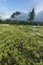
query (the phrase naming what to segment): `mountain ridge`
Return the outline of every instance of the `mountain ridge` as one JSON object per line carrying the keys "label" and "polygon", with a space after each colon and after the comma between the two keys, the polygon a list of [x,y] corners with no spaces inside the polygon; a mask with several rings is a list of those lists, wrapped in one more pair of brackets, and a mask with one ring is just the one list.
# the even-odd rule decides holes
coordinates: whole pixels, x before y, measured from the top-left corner
{"label": "mountain ridge", "polygon": [[[27,15],[29,14],[23,13],[18,14],[20,15],[16,15],[12,17],[12,19],[17,20],[23,20],[27,21],[29,16]],[[41,11],[35,15],[35,17],[34,21],[37,22],[43,22],[43,11]],[[16,13],[16,12],[15,11],[15,13]]]}
{"label": "mountain ridge", "polygon": [[[17,11],[15,12],[11,15],[9,19],[12,20],[17,20],[24,21],[28,21],[29,15],[28,17],[28,13],[26,13]],[[34,21],[37,22],[43,22],[43,11],[41,11],[35,15],[35,17]],[[0,15],[0,20],[5,20],[1,17]],[[7,19],[8,19],[8,18],[7,17]]]}

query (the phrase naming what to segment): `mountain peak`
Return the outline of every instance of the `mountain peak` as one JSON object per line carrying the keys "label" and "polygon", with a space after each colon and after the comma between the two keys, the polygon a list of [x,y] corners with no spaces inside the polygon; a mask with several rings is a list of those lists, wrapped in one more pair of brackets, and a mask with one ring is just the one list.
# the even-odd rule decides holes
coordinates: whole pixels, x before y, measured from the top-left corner
{"label": "mountain peak", "polygon": [[26,13],[22,12],[20,12],[16,11],[16,12],[12,14],[10,19],[13,20],[18,20],[23,21],[27,21],[28,15]]}
{"label": "mountain peak", "polygon": [[20,15],[22,13],[17,11],[11,15],[11,18],[14,18],[15,16],[16,15]]}

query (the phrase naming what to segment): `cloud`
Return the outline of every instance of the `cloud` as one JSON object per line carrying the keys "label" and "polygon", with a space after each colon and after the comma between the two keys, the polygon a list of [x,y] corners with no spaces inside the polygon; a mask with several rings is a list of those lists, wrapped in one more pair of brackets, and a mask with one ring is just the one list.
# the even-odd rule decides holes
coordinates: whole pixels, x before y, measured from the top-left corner
{"label": "cloud", "polygon": [[0,13],[0,17],[5,18],[10,18],[10,15],[3,12],[2,11],[1,9]]}
{"label": "cloud", "polygon": [[8,15],[3,15],[2,18],[6,18],[4,19],[9,18],[11,17]]}

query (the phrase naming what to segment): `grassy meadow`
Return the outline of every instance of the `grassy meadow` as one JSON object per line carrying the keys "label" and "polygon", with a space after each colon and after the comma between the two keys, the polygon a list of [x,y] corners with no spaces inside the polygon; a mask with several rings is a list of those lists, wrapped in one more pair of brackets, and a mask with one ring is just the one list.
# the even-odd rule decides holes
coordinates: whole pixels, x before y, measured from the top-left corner
{"label": "grassy meadow", "polygon": [[43,65],[43,26],[39,26],[27,25],[19,25],[13,24],[15,25],[5,24],[0,24],[0,65]]}

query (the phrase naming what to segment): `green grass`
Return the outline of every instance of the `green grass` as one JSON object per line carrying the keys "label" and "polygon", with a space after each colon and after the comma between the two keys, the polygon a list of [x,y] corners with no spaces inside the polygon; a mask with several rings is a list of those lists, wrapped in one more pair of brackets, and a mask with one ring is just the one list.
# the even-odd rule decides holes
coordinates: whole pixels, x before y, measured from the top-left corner
{"label": "green grass", "polygon": [[30,25],[14,25],[4,24],[0,24],[0,65],[43,65],[43,26],[35,26],[37,27]]}

